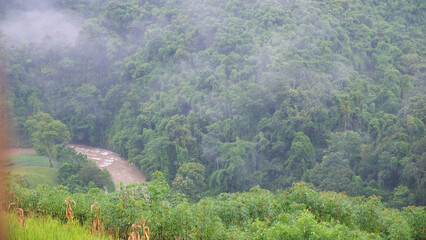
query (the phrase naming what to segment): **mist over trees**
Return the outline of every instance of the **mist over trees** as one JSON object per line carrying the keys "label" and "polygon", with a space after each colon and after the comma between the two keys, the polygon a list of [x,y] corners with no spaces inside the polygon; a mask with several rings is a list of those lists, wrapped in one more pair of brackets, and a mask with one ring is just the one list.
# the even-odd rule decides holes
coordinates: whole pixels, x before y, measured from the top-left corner
{"label": "mist over trees", "polygon": [[[312,183],[319,190],[345,191],[350,195],[379,195],[393,207],[426,204],[426,139],[425,135],[426,113],[426,36],[426,1],[416,0],[379,2],[372,0],[281,0],[220,1],[216,0],[135,0],[105,1],[51,0],[36,9],[40,13],[59,13],[47,15],[58,24],[65,21],[58,16],[67,16],[70,32],[78,29],[77,35],[57,33],[41,26],[39,31],[48,35],[30,40],[5,29],[5,23],[12,19],[10,13],[16,11],[29,17],[34,1],[0,1],[0,12],[9,87],[8,103],[13,107],[19,139],[17,145],[30,145],[30,134],[24,126],[29,117],[44,111],[67,125],[73,143],[109,147],[138,166],[148,176],[157,171],[163,172],[166,180],[177,191],[187,194],[191,200],[224,192],[246,191],[257,185],[270,190],[286,187],[300,180]],[[26,32],[33,29],[14,29]]]}

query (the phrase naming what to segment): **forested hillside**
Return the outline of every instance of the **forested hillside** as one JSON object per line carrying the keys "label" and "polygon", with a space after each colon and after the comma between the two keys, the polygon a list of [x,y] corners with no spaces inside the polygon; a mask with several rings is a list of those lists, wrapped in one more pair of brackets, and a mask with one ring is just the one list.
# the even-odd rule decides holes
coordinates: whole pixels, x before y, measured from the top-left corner
{"label": "forested hillside", "polygon": [[[72,142],[111,148],[140,167],[147,177],[160,170],[175,191],[184,193],[192,201],[223,192],[247,191],[257,185],[270,190],[287,187],[300,180],[312,183],[319,190],[346,191],[350,196],[379,195],[393,207],[412,205],[426,205],[426,128],[426,1],[420,0],[227,0],[130,0],[110,1],[90,0],[52,0],[37,8],[22,0],[0,1],[4,47],[2,51],[6,62],[9,87],[8,101],[14,112],[19,139],[18,144],[23,146],[31,144],[25,121],[39,112],[46,112],[65,123],[70,130]],[[75,36],[70,32],[59,36],[53,31],[39,39],[18,38],[4,26],[10,26],[12,17],[26,14],[30,11],[49,12],[52,20],[64,15],[67,23],[80,30]]]}

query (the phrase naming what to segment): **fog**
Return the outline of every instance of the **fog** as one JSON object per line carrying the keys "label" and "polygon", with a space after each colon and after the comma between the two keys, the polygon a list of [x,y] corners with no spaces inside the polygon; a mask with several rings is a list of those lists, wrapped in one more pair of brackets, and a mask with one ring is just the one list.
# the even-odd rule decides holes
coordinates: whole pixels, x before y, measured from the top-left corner
{"label": "fog", "polygon": [[82,25],[83,21],[69,13],[61,12],[44,4],[44,7],[39,7],[22,11],[10,11],[0,25],[0,29],[3,35],[3,40],[6,46],[11,46],[18,45],[22,43],[38,42],[47,39],[56,43],[67,44],[71,44],[75,42]]}
{"label": "fog", "polygon": [[[17,109],[19,140],[25,144],[32,144],[25,120],[41,111],[48,113],[68,126],[74,143],[111,148],[140,167],[148,176],[158,170],[164,172],[170,184],[184,163],[197,162],[204,166],[208,193],[242,191],[258,184],[263,188],[290,187],[293,181],[305,180],[329,191],[338,179],[353,193],[361,194],[364,187],[366,193],[385,191],[388,197],[394,194],[392,189],[404,183],[417,164],[409,151],[425,133],[421,109],[411,96],[425,88],[414,85],[423,79],[420,71],[425,61],[421,54],[423,50],[410,50],[425,40],[419,38],[409,42],[404,36],[417,36],[421,24],[410,29],[405,12],[395,17],[395,24],[383,18],[387,12],[356,4],[300,0],[221,1],[191,0],[170,1],[156,0],[44,0],[40,6],[37,0],[10,0],[22,5],[8,5],[0,23],[0,40],[10,46],[27,43],[23,46],[6,48],[7,77],[11,79],[11,104]],[[340,142],[352,147],[350,152],[338,147]],[[417,187],[413,181],[409,188],[414,191]],[[339,136],[352,136],[356,137],[340,140]],[[404,32],[391,31],[391,25]],[[399,172],[397,164],[406,168]],[[339,184],[335,190],[344,191]],[[394,149],[405,149],[397,154]],[[380,168],[369,170],[378,164]]]}

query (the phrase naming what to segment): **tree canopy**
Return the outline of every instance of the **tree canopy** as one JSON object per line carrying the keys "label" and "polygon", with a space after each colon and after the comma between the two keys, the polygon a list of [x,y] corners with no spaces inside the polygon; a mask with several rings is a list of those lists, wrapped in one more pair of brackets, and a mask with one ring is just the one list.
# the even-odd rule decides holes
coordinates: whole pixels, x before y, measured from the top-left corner
{"label": "tree canopy", "polygon": [[50,115],[46,113],[41,112],[33,116],[30,116],[26,122],[27,125],[31,134],[32,141],[36,150],[43,153],[47,153],[49,157],[49,165],[52,169],[52,154],[57,144],[68,143],[70,140],[70,134],[68,130],[67,126],[58,120],[54,120]]}
{"label": "tree canopy", "polygon": [[[78,35],[71,43],[62,43],[48,37],[36,41],[8,44],[4,50],[9,82],[8,105],[13,106],[20,145],[30,145],[29,138],[38,130],[28,131],[25,124],[28,119],[36,125],[33,115],[43,110],[69,127],[71,142],[111,148],[137,166],[148,176],[157,171],[163,172],[166,180],[177,191],[183,192],[195,199],[220,193],[246,191],[257,185],[270,190],[293,186],[293,182],[304,180],[310,182],[319,190],[344,191],[352,195],[380,195],[391,206],[399,207],[406,204],[426,205],[425,159],[426,79],[426,2],[421,0],[387,1],[363,0],[256,0],[245,1],[229,0],[169,0],[67,1],[51,0],[50,10],[70,14],[80,20]],[[25,9],[25,1],[12,0],[2,3],[1,21],[8,22],[8,13]],[[59,134],[62,140],[43,141],[36,147],[48,151],[58,142],[68,140],[66,136]],[[188,187],[203,181],[203,187],[191,192]],[[51,124],[53,133],[60,133],[58,124]],[[57,137],[46,133],[49,140]]]}

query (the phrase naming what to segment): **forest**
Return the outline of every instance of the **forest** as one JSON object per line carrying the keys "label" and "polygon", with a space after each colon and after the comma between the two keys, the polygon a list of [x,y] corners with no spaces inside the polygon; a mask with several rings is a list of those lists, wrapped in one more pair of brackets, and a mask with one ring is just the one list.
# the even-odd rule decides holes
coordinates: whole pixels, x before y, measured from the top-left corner
{"label": "forest", "polygon": [[[157,225],[156,239],[183,239],[187,238],[204,239],[225,238],[250,239],[252,235],[267,239],[280,239],[279,234],[300,234],[285,231],[291,223],[294,230],[301,221],[309,222],[332,239],[333,230],[352,229],[349,238],[370,238],[361,231],[381,233],[393,239],[411,238],[413,233],[398,233],[382,222],[374,226],[361,225],[365,219],[348,210],[348,206],[380,205],[380,209],[426,205],[426,1],[414,0],[120,0],[111,1],[90,0],[0,0],[1,55],[5,63],[8,94],[0,102],[12,109],[13,124],[5,127],[16,130],[13,146],[32,147],[30,120],[44,114],[65,124],[69,131],[69,140],[74,143],[110,148],[140,168],[150,182],[160,178],[171,193],[168,205],[154,199],[148,222]],[[226,216],[225,203],[232,203],[236,214],[242,202],[269,198],[274,214],[258,209],[246,209],[237,216]],[[96,194],[81,182],[79,186],[50,189],[38,188],[38,192],[51,191]],[[342,212],[324,214],[320,211],[339,211],[332,207],[326,210],[317,202],[338,198]],[[155,220],[152,214],[157,212],[186,216],[178,222],[167,222],[167,217]],[[197,216],[214,212],[209,226],[192,225]],[[119,192],[107,197],[96,191],[107,204],[109,198],[135,201],[131,195],[122,198]],[[36,19],[56,24],[22,29]],[[417,208],[420,223],[424,228],[425,211]],[[128,223],[110,222],[111,229],[118,229]],[[273,202],[282,198],[289,202],[285,207]],[[106,180],[91,186],[101,187],[111,184]],[[309,192],[311,199],[302,198],[301,190]],[[183,215],[183,208],[190,208],[193,215]],[[121,186],[127,191],[139,195],[132,187]],[[400,224],[413,226],[416,218]],[[81,223],[89,213],[81,213]],[[28,202],[28,209],[38,209]],[[228,229],[225,235],[219,232],[223,228]],[[256,228],[263,229],[261,233],[254,233]],[[330,222],[324,225],[314,220]],[[160,210],[177,206],[174,210]],[[116,214],[124,214],[123,210],[117,210]],[[392,214],[406,214],[396,210]]]}

